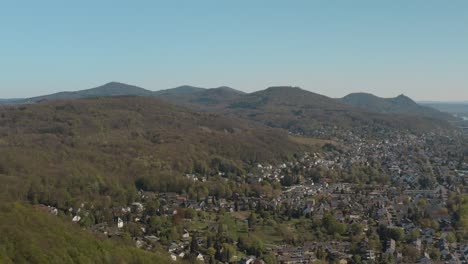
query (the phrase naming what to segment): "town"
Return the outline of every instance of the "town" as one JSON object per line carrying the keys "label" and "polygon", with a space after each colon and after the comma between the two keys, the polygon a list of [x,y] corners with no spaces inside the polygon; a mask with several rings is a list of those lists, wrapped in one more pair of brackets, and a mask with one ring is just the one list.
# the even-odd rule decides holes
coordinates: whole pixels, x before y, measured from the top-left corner
{"label": "town", "polygon": [[[468,162],[459,141],[462,134],[449,135],[429,133],[418,136],[408,133],[391,133],[383,131],[379,137],[369,137],[363,133],[348,131],[339,133],[325,128],[313,136],[332,135],[323,141],[319,150],[298,155],[294,160],[278,164],[256,164],[244,175],[234,175],[221,171],[217,175],[185,174],[184,179],[201,187],[189,193],[139,191],[136,200],[128,205],[106,209],[84,201],[77,207],[60,212],[57,208],[45,205],[35,206],[56,215],[63,214],[73,222],[109,237],[130,236],[136,247],[149,250],[164,248],[174,261],[185,260],[196,263],[353,263],[468,263],[467,219],[462,219],[462,204],[468,197]],[[291,131],[291,136],[302,137],[301,133]]]}

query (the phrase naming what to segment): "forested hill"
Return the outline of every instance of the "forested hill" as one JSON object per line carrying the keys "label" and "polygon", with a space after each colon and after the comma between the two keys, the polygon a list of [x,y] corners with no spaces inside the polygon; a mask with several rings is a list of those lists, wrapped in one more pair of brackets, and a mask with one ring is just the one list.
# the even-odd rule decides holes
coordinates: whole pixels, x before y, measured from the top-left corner
{"label": "forested hill", "polygon": [[385,130],[409,130],[415,132],[426,132],[430,130],[450,129],[450,125],[445,120],[400,114],[389,114],[376,112],[358,108],[340,101],[296,87],[270,87],[268,89],[245,95],[229,103],[224,110],[227,114],[263,123],[272,127],[279,127],[287,129],[291,131],[299,131],[307,133],[312,133],[323,126],[334,127],[334,131],[339,130],[360,129],[367,132]]}
{"label": "forested hill", "polygon": [[186,85],[164,90],[152,91],[133,85],[117,82],[110,82],[103,85],[89,89],[74,91],[64,91],[51,94],[38,96],[29,98],[17,99],[0,99],[0,104],[27,104],[50,101],[65,100],[71,100],[87,98],[106,97],[127,96],[158,97],[174,103],[193,106],[198,104],[211,106],[225,102],[236,98],[245,93],[225,86],[214,88],[203,88]]}
{"label": "forested hill", "polygon": [[[143,88],[118,82],[110,82],[103,85],[96,87],[88,89],[76,91],[65,91],[47,95],[43,95],[29,98],[19,99],[14,99],[2,102],[5,104],[26,104],[42,102],[50,101],[65,100],[79,99],[88,98],[105,97],[124,96],[152,96],[153,92]],[[0,100],[0,104],[2,103]]]}
{"label": "forested hill", "polygon": [[411,131],[417,133],[426,132],[430,130],[441,130],[450,129],[450,124],[445,120],[450,120],[451,116],[433,109],[426,111],[426,107],[408,103],[411,99],[405,100],[401,98],[395,101],[403,101],[400,109],[394,104],[392,112],[384,112],[379,109],[359,107],[342,100],[335,99],[296,87],[278,86],[251,93],[244,93],[228,88],[203,89],[192,87],[183,87],[167,90],[154,94],[163,99],[174,103],[209,112],[222,113],[226,115],[253,121],[267,126],[285,129],[291,131],[310,135],[323,127],[334,127],[339,130],[360,129],[366,133],[374,134],[375,131],[387,130],[392,131]]}
{"label": "forested hill", "polygon": [[0,111],[0,178],[3,193],[8,192],[14,196],[25,197],[28,190],[38,195],[34,199],[42,199],[44,203],[64,206],[72,197],[76,200],[84,195],[108,195],[126,201],[126,193],[135,191],[135,181],[146,179],[153,189],[163,191],[182,191],[187,185],[182,176],[186,173],[216,174],[222,172],[233,175],[242,173],[243,169],[258,162],[286,161],[303,148],[289,140],[288,135],[283,131],[266,128],[237,119],[227,118],[213,114],[200,114],[181,107],[162,102],[156,98],[136,97],[114,97],[112,98],[99,98],[37,104],[6,108]]}
{"label": "forested hill", "polygon": [[369,111],[381,113],[387,113],[402,114],[426,117],[445,120],[450,120],[454,117],[447,113],[441,112],[431,107],[420,105],[415,102],[410,98],[404,95],[400,95],[393,98],[383,98],[367,93],[352,93],[340,99],[344,102],[355,107],[365,109]]}
{"label": "forested hill", "polygon": [[450,129],[450,124],[445,121],[454,119],[450,114],[440,112],[435,109],[419,105],[409,98],[403,95],[395,98],[380,98],[370,94],[358,93],[349,95],[341,99],[334,99],[296,87],[278,86],[251,93],[246,93],[227,87],[222,87],[206,89],[187,85],[155,92],[135,86],[117,82],[111,82],[98,87],[74,92],[62,92],[54,94],[24,99],[0,101],[0,104],[25,104],[51,101],[103,97],[128,96],[157,97],[163,100],[190,108],[196,111],[201,110],[207,112],[218,113],[257,122],[272,127],[276,127],[298,132],[308,133],[324,126],[337,127],[341,129],[360,128],[368,130],[410,130],[414,132],[418,132],[431,130]]}
{"label": "forested hill", "polygon": [[[234,118],[227,118],[214,114],[202,114],[149,97],[109,97],[64,101],[57,101],[0,108],[0,201],[0,259],[1,263],[167,263],[167,259],[159,255],[134,248],[134,241],[126,237],[112,241],[92,235],[71,225],[72,215],[51,216],[46,213],[38,212],[26,203],[48,205],[53,206],[66,213],[72,208],[79,208],[84,205],[94,213],[84,216],[79,225],[89,227],[104,221],[110,225],[115,221],[113,208],[121,211],[122,206],[130,204],[138,198],[138,190],[165,192],[189,193],[194,198],[199,193],[229,197],[234,192],[248,191],[249,187],[245,184],[239,185],[226,181],[244,174],[245,169],[259,162],[284,161],[304,151],[304,147],[291,141],[286,132],[267,128]],[[192,182],[185,177],[185,173],[197,173],[207,178],[207,182]],[[221,172],[225,178],[218,178]]]}
{"label": "forested hill", "polygon": [[252,93],[245,93],[226,87],[207,89],[187,86],[155,92],[154,95],[168,101],[200,110],[211,112],[221,113],[254,121],[273,127],[278,127],[293,131],[299,131],[306,132],[317,129],[323,126],[334,126],[344,129],[360,127],[373,130],[386,129],[395,130],[406,129],[415,132],[436,129],[444,129],[450,127],[446,120],[454,119],[450,114],[440,112],[432,108],[421,106],[406,96],[401,96],[394,98],[386,99],[366,94],[352,94],[338,100],[296,87],[282,86],[272,87]]}
{"label": "forested hill", "polygon": [[182,86],[176,88],[158,91],[154,92],[154,96],[158,97],[171,102],[183,105],[194,107],[215,107],[225,105],[226,103],[238,98],[245,94],[245,93],[234,89],[229,87],[223,87],[211,88],[207,89],[189,86]]}

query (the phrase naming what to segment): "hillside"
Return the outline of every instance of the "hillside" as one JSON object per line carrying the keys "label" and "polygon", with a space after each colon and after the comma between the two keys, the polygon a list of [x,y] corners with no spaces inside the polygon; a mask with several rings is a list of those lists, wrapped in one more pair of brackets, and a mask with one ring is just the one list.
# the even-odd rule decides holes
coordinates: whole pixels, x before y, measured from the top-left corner
{"label": "hillside", "polygon": [[286,87],[280,86],[278,87],[270,87],[266,89],[249,94],[243,97],[239,101],[231,103],[230,108],[247,108],[256,109],[275,110],[268,107],[271,106],[278,106],[288,108],[296,106],[301,107],[307,106],[315,108],[328,109],[346,109],[345,105],[330,98],[319,94],[304,90],[298,87]]}
{"label": "hillside", "polygon": [[134,247],[132,240],[109,240],[102,237],[98,237],[80,228],[69,221],[65,221],[59,216],[53,216],[29,206],[18,203],[2,204],[0,206],[0,259],[0,263],[70,263],[169,263],[168,257],[161,254],[141,250]]}
{"label": "hillside", "polygon": [[110,82],[101,86],[89,89],[77,91],[67,92],[61,92],[48,95],[33,97],[25,99],[19,99],[13,101],[16,103],[35,103],[45,101],[67,100],[87,98],[102,97],[127,96],[152,96],[152,92],[148,90],[135,86],[117,82]]}
{"label": "hillside", "polygon": [[19,99],[0,99],[0,104],[8,105],[9,104],[27,104],[47,101],[68,100],[73,100],[87,98],[105,97],[126,96],[157,97],[166,101],[188,106],[195,107],[199,106],[208,107],[216,106],[237,98],[246,93],[224,86],[213,88],[203,88],[186,85],[174,88],[156,91],[151,91],[135,86],[117,82],[111,82],[101,86],[89,89],[76,91],[64,92],[60,92],[48,95]]}
{"label": "hillside", "polygon": [[10,184],[1,184],[0,191],[16,196],[24,197],[29,187],[40,189],[47,186],[47,192],[55,194],[42,198],[48,200],[46,204],[57,204],[50,200],[65,195],[55,193],[67,190],[66,195],[77,199],[82,195],[95,196],[107,195],[114,196],[117,192],[122,199],[127,199],[125,193],[134,191],[134,182],[141,178],[151,179],[159,184],[162,191],[181,191],[188,186],[183,180],[184,173],[193,173],[214,174],[220,171],[234,175],[239,173],[246,167],[258,162],[278,161],[288,159],[302,147],[291,141],[285,132],[266,128],[237,119],[227,118],[212,114],[201,114],[151,98],[143,97],[115,97],[52,102],[0,109],[0,147],[2,151],[0,158],[0,182]]}
{"label": "hillside", "polygon": [[167,96],[168,97],[175,96],[173,97],[179,96],[188,95],[200,92],[206,89],[203,88],[186,85],[185,85],[177,87],[163,90],[156,91],[155,90],[154,95],[163,97]]}
{"label": "hillside", "polygon": [[225,103],[238,98],[246,93],[227,87],[209,88],[207,89],[195,87],[187,86],[182,86],[176,88],[154,92],[154,96],[158,97],[167,101],[183,105],[194,107],[216,107],[225,104]]}
{"label": "hillside", "polygon": [[317,94],[295,87],[270,87],[268,89],[245,95],[231,102],[225,109],[226,113],[230,115],[260,122],[272,127],[279,127],[308,134],[312,133],[318,128],[324,125],[344,129],[357,129],[370,131],[382,129],[407,129],[421,132],[427,129],[442,128],[448,125],[444,122],[439,120],[431,120],[423,117],[400,115],[391,115],[373,112],[358,108],[337,100],[321,95]]}
{"label": "hillside", "polygon": [[353,93],[341,98],[341,102],[342,101],[352,106],[364,109],[368,111],[380,113],[392,113],[419,116],[431,118],[435,118],[445,120],[449,120],[454,118],[446,113],[443,113],[433,108],[424,106],[418,104],[408,97],[403,95],[400,95],[394,98],[384,98],[378,97],[374,95],[366,93]]}
{"label": "hillside", "polygon": [[130,85],[114,82],[99,87],[75,92],[66,92],[20,100],[15,102],[19,104],[61,100],[104,97],[127,96],[156,97],[168,102],[184,106],[199,111],[224,114],[232,117],[244,119],[272,127],[286,129],[290,131],[309,134],[321,127],[326,126],[331,127],[336,126],[345,129],[366,130],[397,129],[417,131],[423,131],[433,129],[445,129],[449,127],[445,121],[454,119],[450,114],[440,112],[432,108],[419,105],[409,98],[402,95],[395,98],[380,98],[370,94],[358,93],[349,95],[339,100],[331,98],[295,87],[272,87],[258,92],[246,93],[227,87],[210,88],[208,89],[186,85],[174,88],[154,92]]}

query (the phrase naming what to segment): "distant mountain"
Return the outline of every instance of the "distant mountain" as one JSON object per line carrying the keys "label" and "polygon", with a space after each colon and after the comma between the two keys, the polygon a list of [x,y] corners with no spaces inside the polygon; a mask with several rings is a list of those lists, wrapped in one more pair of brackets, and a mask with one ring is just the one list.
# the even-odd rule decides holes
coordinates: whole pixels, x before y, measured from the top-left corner
{"label": "distant mountain", "polygon": [[208,88],[208,89],[196,87],[188,86],[182,86],[176,88],[153,92],[155,96],[167,101],[178,104],[198,108],[210,108],[222,106],[231,101],[240,97],[246,93],[231,88],[229,87],[223,86],[216,88]]}
{"label": "distant mountain", "polygon": [[277,127],[300,132],[316,132],[317,128],[324,125],[329,126],[339,126],[344,128],[371,127],[375,129],[381,128],[424,129],[447,126],[436,120],[447,120],[455,117],[449,114],[443,113],[431,108],[419,105],[409,98],[403,95],[393,98],[386,99],[363,93],[351,94],[341,99],[334,99],[296,87],[278,86],[251,93],[246,93],[224,86],[216,88],[202,88],[187,85],[165,90],[151,91],[139,87],[116,82],[111,82],[101,86],[90,89],[73,92],[63,92],[21,100],[12,102],[18,104],[100,97],[128,96],[157,97],[165,101],[208,112],[219,113],[261,123],[271,127]]}
{"label": "distant mountain", "polygon": [[[324,126],[333,128],[331,130],[349,129],[350,130],[355,129],[360,130],[360,133],[370,133],[391,129],[406,129],[419,132],[431,129],[442,129],[449,126],[445,121],[431,119],[421,116],[412,116],[397,114],[388,114],[378,113],[355,107],[340,100],[334,99],[296,87],[271,87],[265,90],[247,94],[234,101],[225,109],[226,113],[232,115],[259,122],[272,127],[279,127],[287,129],[290,131],[316,135],[321,133],[317,130]],[[400,98],[401,101],[405,101],[405,98]]]}
{"label": "distant mountain", "polygon": [[192,106],[211,107],[221,105],[234,99],[238,98],[245,93],[241,91],[236,90],[232,88],[224,86],[216,88],[208,88],[208,89],[196,87],[188,86],[182,86],[176,88],[158,91],[154,92],[154,96],[155,96],[174,103]]}
{"label": "distant mountain", "polygon": [[418,116],[448,120],[452,119],[454,118],[450,115],[439,111],[433,108],[424,106],[418,104],[410,98],[404,95],[400,95],[394,98],[383,98],[367,93],[352,93],[340,99],[342,101],[352,106],[364,109],[368,111],[380,113],[401,114]]}
{"label": "distant mountain", "polygon": [[295,87],[283,86],[278,86],[276,87],[270,87],[264,90],[259,91],[242,96],[239,100],[232,102],[228,107],[232,109],[243,109],[272,110],[278,112],[292,108],[301,108],[305,107],[310,108],[319,108],[324,110],[329,109],[339,110],[350,108],[342,103],[331,98]]}
{"label": "distant mountain", "polygon": [[101,86],[89,89],[77,91],[62,92],[46,95],[21,99],[0,99],[0,104],[22,104],[61,100],[70,100],[86,98],[123,96],[134,96],[157,97],[165,100],[171,102],[184,105],[197,106],[214,106],[237,98],[245,93],[229,87],[223,86],[216,88],[203,88],[186,85],[174,88],[156,91],[152,91],[139,87],[117,82],[111,82]]}
{"label": "distant mountain", "polygon": [[154,95],[163,97],[165,96],[169,97],[174,96],[178,96],[192,94],[200,92],[206,89],[204,88],[196,87],[187,85],[183,85],[175,88],[166,89],[153,92]]}
{"label": "distant mountain", "polygon": [[117,82],[110,82],[101,86],[89,89],[79,91],[71,92],[61,92],[43,96],[33,97],[26,100],[29,102],[53,101],[58,100],[65,100],[85,98],[102,97],[125,96],[151,96],[152,92],[148,90],[135,86]]}

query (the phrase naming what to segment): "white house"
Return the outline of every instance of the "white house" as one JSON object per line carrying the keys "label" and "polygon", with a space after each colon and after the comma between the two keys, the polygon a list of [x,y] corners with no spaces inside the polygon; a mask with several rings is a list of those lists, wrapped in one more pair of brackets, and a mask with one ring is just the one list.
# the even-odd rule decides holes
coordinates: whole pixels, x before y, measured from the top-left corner
{"label": "white house", "polygon": [[123,228],[124,224],[123,220],[120,218],[118,218],[117,225],[118,228]]}

